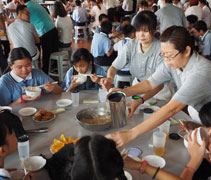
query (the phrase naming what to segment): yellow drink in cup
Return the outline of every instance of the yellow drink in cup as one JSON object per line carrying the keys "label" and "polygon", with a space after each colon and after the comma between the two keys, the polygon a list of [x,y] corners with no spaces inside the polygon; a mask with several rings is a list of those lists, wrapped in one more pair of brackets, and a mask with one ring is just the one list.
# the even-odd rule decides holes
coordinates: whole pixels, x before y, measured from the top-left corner
{"label": "yellow drink in cup", "polygon": [[159,131],[155,132],[153,134],[153,151],[155,155],[162,156],[164,155],[165,147],[166,137],[166,133]]}
{"label": "yellow drink in cup", "polygon": [[168,141],[170,126],[170,121],[166,120],[168,121],[166,121],[158,127],[159,129],[159,131],[166,133],[166,143]]}

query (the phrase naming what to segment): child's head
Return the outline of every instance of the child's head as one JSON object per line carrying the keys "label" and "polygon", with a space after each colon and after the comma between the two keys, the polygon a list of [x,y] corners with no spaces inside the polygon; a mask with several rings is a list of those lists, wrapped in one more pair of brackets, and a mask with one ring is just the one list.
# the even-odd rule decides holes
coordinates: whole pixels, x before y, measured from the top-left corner
{"label": "child's head", "polygon": [[102,32],[108,35],[110,32],[111,34],[112,28],[112,23],[109,21],[103,21],[101,25],[101,32]]}
{"label": "child's head", "polygon": [[68,16],[67,15],[67,13],[64,7],[64,6],[61,1],[57,1],[54,3],[54,7],[55,17],[59,16],[62,17]]}
{"label": "child's head", "polygon": [[76,0],[75,2],[76,6],[81,6],[81,1],[80,0]]}
{"label": "child's head", "polygon": [[126,180],[123,169],[123,161],[121,156],[119,152],[116,148],[116,146],[113,140],[108,139],[101,135],[95,135],[91,136],[86,136],[80,139],[76,145],[74,152],[74,161],[71,173],[71,179],[75,180],[88,179],[86,180],[96,179],[100,179],[109,180],[117,178],[120,180]]}
{"label": "child's head", "polygon": [[194,33],[195,38],[199,38],[199,36],[203,36],[204,34],[207,30],[207,26],[205,22],[201,20],[199,21],[198,21],[193,25],[193,29],[192,29]]}
{"label": "child's head", "polygon": [[197,22],[198,18],[198,17],[194,15],[190,15],[188,16],[187,17],[187,18],[189,25],[187,28],[189,30],[191,30],[192,29],[194,24]]}
{"label": "child's head", "polygon": [[125,37],[128,37],[132,39],[135,38],[135,29],[132,25],[128,24],[124,26],[123,26],[122,30]]}
{"label": "child's head", "polygon": [[79,73],[81,74],[85,74],[88,70],[91,64],[92,66],[93,62],[93,58],[92,54],[86,49],[84,48],[80,48],[78,49],[73,53],[72,62],[74,69],[75,70]]}
{"label": "child's head", "polygon": [[203,8],[206,4],[207,6],[207,1],[205,0],[199,0],[199,6]]}
{"label": "child's head", "polygon": [[147,1],[143,0],[140,2],[140,6],[139,11],[149,10],[148,9],[148,5]]}
{"label": "child's head", "polygon": [[120,26],[122,27],[126,25],[126,24],[130,24],[130,17],[123,17],[121,20],[121,25]]}
{"label": "child's head", "polygon": [[99,17],[99,22],[100,24],[105,21],[108,21],[109,20],[107,15],[105,14],[101,14]]}
{"label": "child's head", "polygon": [[200,109],[199,114],[200,119],[203,125],[207,127],[211,127],[211,102],[210,102],[206,104]]}
{"label": "child's head", "polygon": [[[8,155],[16,151],[17,149],[17,139],[14,131],[14,127],[11,122],[9,118],[8,120],[8,114],[12,114],[7,110],[5,110],[0,112],[0,158],[4,158]],[[12,115],[11,117],[13,117]]]}

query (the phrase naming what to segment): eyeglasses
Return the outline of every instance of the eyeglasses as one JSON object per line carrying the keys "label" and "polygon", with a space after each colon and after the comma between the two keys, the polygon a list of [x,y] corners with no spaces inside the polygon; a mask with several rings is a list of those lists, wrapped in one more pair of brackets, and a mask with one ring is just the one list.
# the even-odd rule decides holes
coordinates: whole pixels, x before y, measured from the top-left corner
{"label": "eyeglasses", "polygon": [[165,53],[160,53],[160,57],[161,56],[164,58],[169,59],[173,59],[181,53],[181,51],[179,51],[179,52],[172,56],[166,56]]}

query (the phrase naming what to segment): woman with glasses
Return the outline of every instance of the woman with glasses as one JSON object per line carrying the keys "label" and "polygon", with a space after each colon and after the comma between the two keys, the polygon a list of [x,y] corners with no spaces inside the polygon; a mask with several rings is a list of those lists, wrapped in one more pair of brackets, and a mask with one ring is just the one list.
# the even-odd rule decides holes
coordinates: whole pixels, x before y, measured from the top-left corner
{"label": "woman with glasses", "polygon": [[[173,79],[177,87],[177,91],[176,92],[170,101],[146,120],[132,129],[118,132],[111,134],[107,135],[108,138],[112,138],[117,144],[118,147],[123,146],[122,145],[127,143],[149,131],[155,128],[180,111],[187,106],[191,116],[197,114],[202,106],[207,103],[211,100],[211,62],[198,54],[199,53],[194,52],[192,43],[191,38],[188,32],[185,28],[177,26],[173,26],[166,29],[161,36],[161,55],[163,56],[164,62],[158,66],[156,70],[148,79],[141,82],[131,87],[121,90],[126,93],[127,96],[131,96],[137,94],[143,94],[152,90],[156,88],[160,85]],[[142,103],[142,99],[139,99],[134,101],[136,105]],[[195,122],[201,123],[200,118],[194,118]],[[132,114],[137,106],[136,106],[131,109]],[[111,89],[114,91],[115,89]]]}
{"label": "woman with glasses", "polygon": [[25,94],[25,91],[26,87],[31,86],[37,86],[45,84],[42,90],[46,93],[57,93],[61,92],[61,88],[52,84],[53,80],[42,71],[38,69],[32,69],[32,58],[30,54],[25,48],[21,47],[20,48],[16,48],[12,49],[9,55],[8,60],[8,67],[12,70],[0,77],[0,106],[7,106],[7,105],[11,106],[15,105],[19,103],[24,103],[28,101],[32,101],[36,100],[41,96],[34,97],[30,97]]}

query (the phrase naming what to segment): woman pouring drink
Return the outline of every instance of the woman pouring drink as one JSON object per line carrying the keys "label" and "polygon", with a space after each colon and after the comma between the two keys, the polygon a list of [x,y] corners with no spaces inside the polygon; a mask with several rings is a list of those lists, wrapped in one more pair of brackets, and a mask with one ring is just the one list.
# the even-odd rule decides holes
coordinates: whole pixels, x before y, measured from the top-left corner
{"label": "woman pouring drink", "polygon": [[[170,101],[146,120],[140,124],[133,128],[128,130],[116,132],[105,136],[114,140],[119,147],[131,141],[137,137],[142,135],[147,132],[155,128],[164,122],[172,116],[180,111],[187,106],[191,106],[197,113],[204,104],[208,103],[211,99],[211,62],[201,56],[196,52],[194,52],[193,46],[190,35],[186,29],[182,27],[177,26],[173,26],[166,29],[162,34],[160,38],[161,42],[161,56],[163,57],[164,61],[148,79],[141,82],[131,87],[126,88],[122,90],[128,96],[139,94],[144,94],[153,90],[163,83],[173,80],[177,86],[177,90],[176,92]],[[132,116],[134,111],[145,99],[140,99],[136,100],[132,103],[130,116]],[[115,91],[117,89],[111,89],[111,91]]]}

